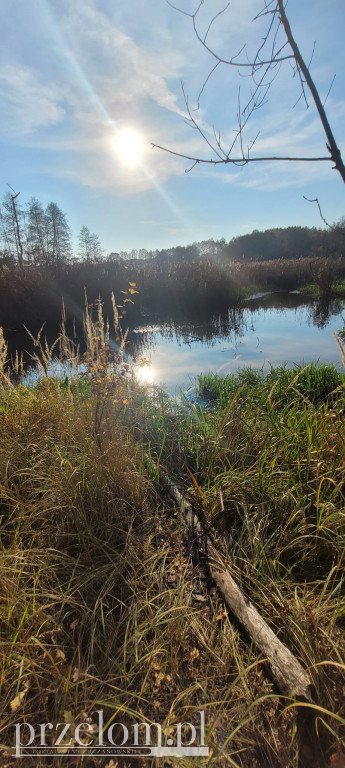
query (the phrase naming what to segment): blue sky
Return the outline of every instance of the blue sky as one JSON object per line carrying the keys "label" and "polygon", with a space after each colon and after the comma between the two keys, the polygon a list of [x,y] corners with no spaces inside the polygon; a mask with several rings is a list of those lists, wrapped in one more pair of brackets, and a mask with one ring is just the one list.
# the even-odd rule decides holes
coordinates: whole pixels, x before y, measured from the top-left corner
{"label": "blue sky", "polygon": [[[192,107],[213,61],[194,37],[190,19],[169,7],[163,0],[2,0],[0,8],[1,39],[0,108],[1,195],[6,192],[8,183],[21,194],[22,203],[35,195],[44,205],[53,199],[66,213],[75,237],[84,223],[98,234],[107,252],[185,244],[210,237],[227,239],[256,229],[292,225],[322,226],[316,206],[303,201],[303,195],[319,198],[325,217],[332,222],[345,215],[345,186],[329,163],[302,164],[260,163],[242,168],[226,166],[199,166],[187,174],[188,162],[151,147],[154,142],[189,155],[212,156],[205,143],[185,122],[185,106],[180,84],[182,79]],[[322,99],[326,98],[333,77],[337,74],[327,101],[328,116],[340,148],[345,156],[345,117],[344,50],[345,6],[343,0],[288,1],[288,11],[292,29],[307,62],[316,43],[311,69]],[[302,98],[294,108],[299,95],[298,83],[288,62],[280,68],[265,105],[253,116],[244,139],[249,142],[260,132],[252,154],[282,154],[325,155],[325,138],[311,99],[307,110]],[[204,90],[197,116],[203,130],[212,137],[212,126],[221,133],[224,144],[229,145],[236,129],[239,81],[241,86],[241,101],[244,105],[251,83],[228,67],[219,68]],[[208,42],[223,55],[233,54],[247,42],[249,57],[254,50],[265,26],[250,21],[262,7],[260,0],[232,0],[229,10],[212,27]],[[130,128],[141,136],[143,156],[130,168],[115,150],[120,131]],[[205,30],[212,14],[223,6],[218,0],[205,0],[200,17],[201,28]],[[180,7],[189,12],[196,8],[196,0],[181,0]]]}

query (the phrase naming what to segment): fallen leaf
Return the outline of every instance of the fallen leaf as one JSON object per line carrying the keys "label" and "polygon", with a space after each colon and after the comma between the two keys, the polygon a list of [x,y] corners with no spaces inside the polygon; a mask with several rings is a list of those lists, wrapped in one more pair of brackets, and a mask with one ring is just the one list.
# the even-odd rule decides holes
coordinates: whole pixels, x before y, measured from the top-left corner
{"label": "fallen leaf", "polygon": [[197,592],[193,592],[192,595],[192,597],[195,601],[200,602],[206,602],[206,597],[202,594]]}
{"label": "fallen leaf", "polygon": [[27,692],[29,686],[27,682],[24,685],[24,689],[18,693],[18,695],[10,702],[10,706],[12,713],[16,712],[20,706]]}
{"label": "fallen leaf", "polygon": [[190,661],[194,662],[198,657],[199,659],[200,654],[199,650],[195,647],[194,647],[190,653]]}

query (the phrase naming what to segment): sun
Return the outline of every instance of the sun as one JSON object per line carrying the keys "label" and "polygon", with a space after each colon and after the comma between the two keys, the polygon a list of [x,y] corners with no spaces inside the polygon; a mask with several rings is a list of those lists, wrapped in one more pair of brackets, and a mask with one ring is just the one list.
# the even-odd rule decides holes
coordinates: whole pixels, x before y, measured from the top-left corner
{"label": "sun", "polygon": [[129,168],[135,168],[139,166],[143,158],[144,152],[144,142],[142,134],[137,130],[130,128],[119,130],[115,137],[115,151],[118,158],[122,164]]}

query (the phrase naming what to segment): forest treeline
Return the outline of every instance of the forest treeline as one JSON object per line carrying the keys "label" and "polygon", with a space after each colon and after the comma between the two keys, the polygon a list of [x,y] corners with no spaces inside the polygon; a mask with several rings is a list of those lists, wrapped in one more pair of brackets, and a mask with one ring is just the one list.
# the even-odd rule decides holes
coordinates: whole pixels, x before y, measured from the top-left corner
{"label": "forest treeline", "polygon": [[224,238],[217,240],[212,239],[196,242],[190,245],[150,251],[144,249],[110,254],[109,258],[116,259],[120,258],[124,260],[153,259],[159,262],[176,261],[195,261],[202,257],[211,258],[216,262],[224,265],[233,263],[244,262],[270,261],[278,259],[291,259],[311,257],[334,257],[342,254],[345,246],[345,217],[338,222],[334,224],[334,229],[323,229],[294,226],[283,228],[274,228],[262,231],[256,230],[250,233],[232,238],[228,243]]}
{"label": "forest treeline", "polygon": [[66,215],[54,201],[45,206],[33,196],[25,206],[19,203],[19,194],[11,190],[4,195],[0,207],[0,266],[33,266],[56,267],[78,261],[93,263],[103,261],[119,261],[132,262],[153,260],[158,263],[177,262],[192,263],[201,259],[211,259],[221,265],[242,262],[257,262],[284,259],[331,257],[342,255],[345,243],[345,217],[335,224],[333,229],[312,228],[296,226],[270,229],[263,231],[255,230],[250,233],[235,237],[228,241],[223,238],[218,240],[210,239],[192,243],[186,246],[178,246],[164,249],[148,250],[144,248],[128,251],[113,251],[106,255],[98,235],[90,231],[87,225],[83,225],[78,236],[78,246],[74,250],[72,246],[72,234]]}

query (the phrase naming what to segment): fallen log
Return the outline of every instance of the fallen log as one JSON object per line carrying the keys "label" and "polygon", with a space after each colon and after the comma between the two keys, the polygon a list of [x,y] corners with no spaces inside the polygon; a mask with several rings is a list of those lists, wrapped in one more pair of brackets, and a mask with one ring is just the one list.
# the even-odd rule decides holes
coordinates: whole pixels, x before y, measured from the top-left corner
{"label": "fallen log", "polygon": [[160,480],[182,513],[188,532],[200,537],[204,543],[204,551],[207,558],[210,573],[229,609],[254,643],[264,655],[273,680],[281,693],[289,697],[313,703],[315,694],[313,683],[300,663],[286,646],[279,639],[251,602],[244,594],[230,574],[221,557],[211,540],[204,530],[201,522],[190,503],[185,498],[177,486],[161,467],[154,466],[159,475]]}

